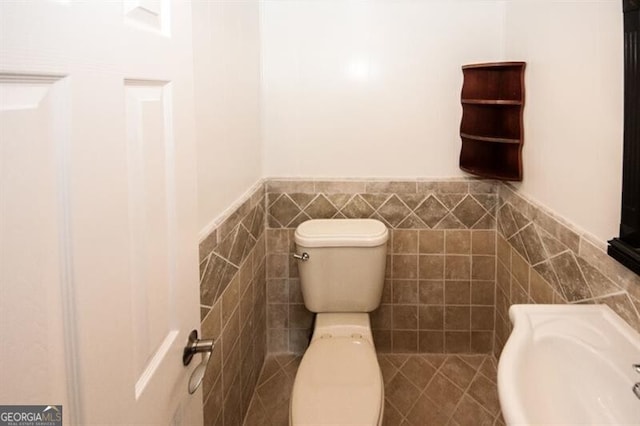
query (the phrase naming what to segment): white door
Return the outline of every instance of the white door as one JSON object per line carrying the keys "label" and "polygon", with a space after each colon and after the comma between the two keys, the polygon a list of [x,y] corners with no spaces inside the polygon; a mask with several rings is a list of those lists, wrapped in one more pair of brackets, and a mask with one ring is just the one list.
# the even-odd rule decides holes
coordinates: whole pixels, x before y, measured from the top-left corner
{"label": "white door", "polygon": [[65,424],[202,424],[201,394],[188,395],[187,382],[200,357],[184,368],[181,355],[190,331],[199,326],[194,134],[190,3],[183,1],[158,0],[88,1],[50,0],[0,1],[0,404],[62,404]]}

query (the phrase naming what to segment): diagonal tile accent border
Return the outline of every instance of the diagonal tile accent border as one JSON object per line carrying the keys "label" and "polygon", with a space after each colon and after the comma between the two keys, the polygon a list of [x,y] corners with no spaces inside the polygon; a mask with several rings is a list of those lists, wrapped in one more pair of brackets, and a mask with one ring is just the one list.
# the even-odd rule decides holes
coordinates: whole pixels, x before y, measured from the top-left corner
{"label": "diagonal tile accent border", "polygon": [[[640,277],[618,264],[593,243],[594,238],[578,230],[567,222],[555,216],[544,208],[518,194],[509,184],[500,183],[497,188],[499,193],[497,216],[498,247],[495,338],[494,353],[498,356],[512,327],[507,315],[509,306],[515,303],[605,303],[640,332]],[[513,282],[510,288],[504,283],[509,281]],[[526,277],[526,283],[522,283],[523,277]]]}
{"label": "diagonal tile accent border", "polygon": [[377,218],[393,229],[426,229],[430,228],[447,229],[495,229],[495,219],[493,212],[497,203],[496,193],[483,194],[431,193],[337,193],[319,193],[315,195],[308,193],[268,193],[268,226],[272,228],[294,228],[306,218]]}

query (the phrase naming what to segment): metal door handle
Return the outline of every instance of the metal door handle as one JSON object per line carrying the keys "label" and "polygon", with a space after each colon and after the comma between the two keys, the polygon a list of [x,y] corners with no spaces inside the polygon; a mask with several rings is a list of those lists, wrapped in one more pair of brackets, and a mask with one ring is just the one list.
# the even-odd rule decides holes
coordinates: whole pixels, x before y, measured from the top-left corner
{"label": "metal door handle", "polygon": [[201,362],[194,370],[189,380],[188,389],[190,394],[193,394],[202,383],[206,370],[209,361],[215,344],[213,339],[198,339],[198,331],[193,329],[189,336],[188,342],[183,351],[183,365],[188,366],[196,353],[203,353],[203,357]]}

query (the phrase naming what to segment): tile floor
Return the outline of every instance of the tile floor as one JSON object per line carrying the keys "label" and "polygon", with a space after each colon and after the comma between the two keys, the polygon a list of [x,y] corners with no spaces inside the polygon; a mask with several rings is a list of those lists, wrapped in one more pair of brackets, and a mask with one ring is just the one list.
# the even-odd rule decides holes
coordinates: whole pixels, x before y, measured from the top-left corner
{"label": "tile floor", "polygon": [[[383,425],[395,426],[447,425],[459,426],[504,425],[499,407],[496,383],[496,363],[491,355],[457,355],[429,354],[413,355],[379,354],[379,361],[385,382],[385,404]],[[299,355],[270,355],[266,360],[244,422],[244,426],[287,426],[290,392],[300,360]]]}

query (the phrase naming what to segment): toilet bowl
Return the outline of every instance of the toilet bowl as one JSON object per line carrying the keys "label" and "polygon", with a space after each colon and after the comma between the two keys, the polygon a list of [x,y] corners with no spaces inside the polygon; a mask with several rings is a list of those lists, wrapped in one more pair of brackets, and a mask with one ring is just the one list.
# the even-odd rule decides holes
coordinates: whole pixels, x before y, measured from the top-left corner
{"label": "toilet bowl", "polygon": [[371,334],[368,314],[321,313],[317,316],[313,339],[302,360],[295,379],[290,406],[290,425],[382,425],[384,402],[383,380]]}
{"label": "toilet bowl", "polygon": [[300,282],[305,306],[311,311],[317,313],[311,342],[302,359],[294,383],[291,397],[289,422],[291,426],[310,425],[360,425],[376,426],[382,424],[384,401],[383,381],[375,350],[368,313],[379,307],[384,280],[388,231],[380,221],[369,219],[309,220],[298,226],[295,235]]}

